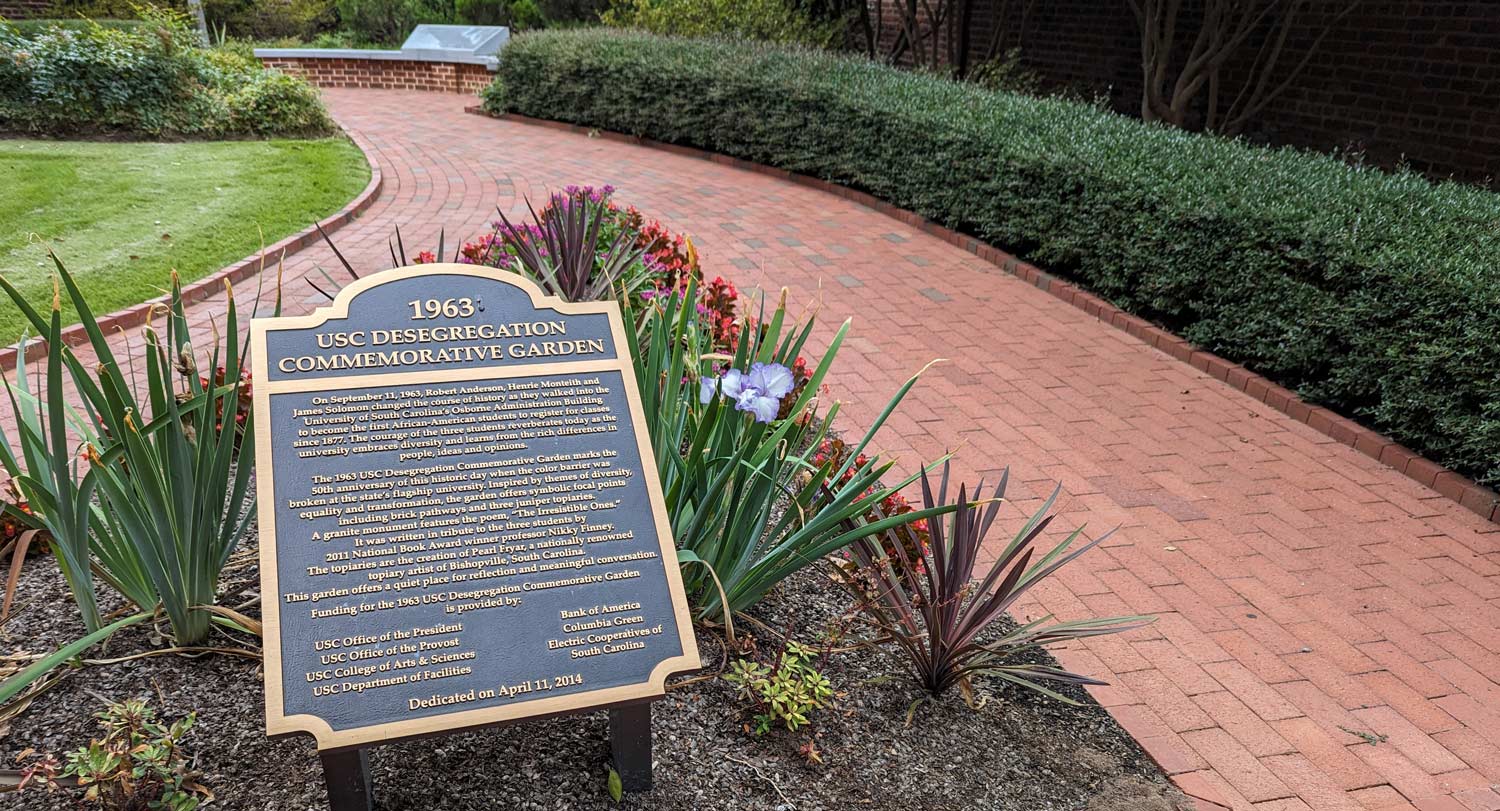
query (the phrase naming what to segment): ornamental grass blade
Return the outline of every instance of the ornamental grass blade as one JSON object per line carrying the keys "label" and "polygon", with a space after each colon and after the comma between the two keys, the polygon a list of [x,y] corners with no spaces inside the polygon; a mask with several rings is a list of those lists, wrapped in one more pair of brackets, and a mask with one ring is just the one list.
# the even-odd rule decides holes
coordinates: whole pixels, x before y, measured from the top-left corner
{"label": "ornamental grass blade", "polygon": [[4,705],[21,693],[32,684],[55,668],[74,658],[87,649],[129,626],[151,619],[152,614],[143,612],[119,620],[109,625],[93,631],[61,648],[0,683],[0,705]]}
{"label": "ornamental grass blade", "polygon": [[354,269],[351,263],[347,260],[328,234],[323,228],[320,223],[315,223],[315,227],[326,243],[339,261],[352,278],[357,280],[361,277]]}

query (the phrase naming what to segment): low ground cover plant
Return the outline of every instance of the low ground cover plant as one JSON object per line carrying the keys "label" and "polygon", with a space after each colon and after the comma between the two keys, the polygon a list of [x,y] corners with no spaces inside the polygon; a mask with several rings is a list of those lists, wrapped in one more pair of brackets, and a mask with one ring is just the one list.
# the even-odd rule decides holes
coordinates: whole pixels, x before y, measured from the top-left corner
{"label": "low ground cover plant", "polygon": [[[87,746],[67,753],[61,762],[53,753],[29,754],[24,757],[20,787],[65,793],[74,792],[83,807],[117,811],[191,811],[214,795],[197,782],[182,742],[197,720],[192,713],[169,724],[159,720],[155,709],[142,699],[129,699],[109,705],[96,716],[104,735]],[[65,787],[60,780],[76,781],[76,786]]]}
{"label": "low ground cover plant", "polygon": [[0,21],[0,131],[72,136],[103,133],[145,137],[204,137],[329,134],[336,130],[314,88],[303,80],[264,68],[244,49],[204,49],[182,13],[146,7],[141,24],[125,28],[85,25],[23,30]]}
{"label": "low ground cover plant", "polygon": [[812,713],[830,706],[833,695],[832,683],[819,669],[821,657],[818,651],[790,639],[782,651],[767,661],[752,657],[736,658],[723,678],[736,686],[739,694],[751,706],[752,720],[745,728],[754,735],[764,735],[777,725],[783,725],[792,732],[809,724]]}
{"label": "low ground cover plant", "polygon": [[515,38],[504,51],[495,84],[486,92],[486,109],[554,119],[708,149],[849,185],[1010,250],[1079,281],[1117,304],[1375,428],[1487,485],[1500,483],[1500,281],[1500,196],[1478,188],[1349,165],[1331,157],[1255,146],[1146,124],[1078,103],[1008,94],[834,54],[745,43],[668,38],[604,29],[541,32]]}

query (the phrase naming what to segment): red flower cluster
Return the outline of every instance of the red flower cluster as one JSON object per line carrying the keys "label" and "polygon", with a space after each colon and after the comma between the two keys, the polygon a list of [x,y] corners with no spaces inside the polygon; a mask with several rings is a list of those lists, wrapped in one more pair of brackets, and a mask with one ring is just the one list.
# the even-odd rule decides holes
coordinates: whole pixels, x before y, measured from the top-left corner
{"label": "red flower cluster", "polygon": [[[481,235],[475,242],[465,243],[460,250],[461,262],[472,264],[494,266],[497,259],[504,258],[508,261],[508,255],[504,250],[504,239],[496,232]],[[504,266],[505,261],[499,263]]]}
{"label": "red flower cluster", "polygon": [[[251,372],[247,369],[241,372],[238,393],[239,404],[235,416],[236,430],[242,432],[253,405],[252,380]],[[216,370],[212,387],[221,387],[225,385],[226,371],[221,365]],[[221,431],[224,406],[221,400],[217,407],[215,431]],[[205,391],[212,385],[205,376],[199,375],[199,384]],[[179,395],[179,399],[185,399],[191,395],[184,393]]]}
{"label": "red flower cluster", "polygon": [[642,249],[648,265],[659,278],[656,286],[661,290],[685,289],[689,279],[701,282],[702,276],[696,253],[690,242],[684,235],[671,233],[660,221],[646,221],[632,206],[625,215],[637,224],[636,246]]}
{"label": "red flower cluster", "polygon": [[[9,512],[2,512],[0,516],[0,542],[8,542],[21,533],[34,527]],[[7,496],[16,510],[28,516],[34,514],[29,504],[21,495],[14,482],[6,482]]]}
{"label": "red flower cluster", "polygon": [[[897,550],[890,546],[890,540],[893,536],[904,546],[907,558],[920,568],[924,551],[930,546],[931,536],[926,520],[916,520],[900,526],[881,537],[882,547],[894,566],[899,569],[902,559]],[[827,464],[835,469],[847,461],[850,450],[841,439],[824,439],[812,457],[813,464],[821,465]],[[892,493],[880,501],[878,512],[872,508],[866,515],[866,520],[875,521],[882,517],[904,515],[915,511],[905,497],[898,493]],[[843,473],[836,484],[841,485],[846,483],[852,478],[854,471],[871,461],[865,454],[858,454],[850,468]],[[856,567],[846,559],[845,571],[852,573]],[[870,495],[872,490],[858,496],[861,500]]]}
{"label": "red flower cluster", "polygon": [[[699,311],[708,321],[715,346],[733,350],[738,344],[741,325],[736,312],[739,300],[739,294],[733,283],[716,276],[713,280],[700,288]],[[798,377],[799,382],[805,379],[805,365],[799,357],[799,366],[804,374]]]}

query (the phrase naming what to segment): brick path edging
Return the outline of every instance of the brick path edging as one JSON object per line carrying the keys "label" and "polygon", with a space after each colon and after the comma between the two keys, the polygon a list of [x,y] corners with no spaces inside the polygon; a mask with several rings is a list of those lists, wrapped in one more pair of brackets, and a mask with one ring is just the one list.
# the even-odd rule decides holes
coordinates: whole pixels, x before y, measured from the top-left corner
{"label": "brick path edging", "polygon": [[[1201,349],[1182,338],[1142,318],[1126,312],[1075,285],[980,240],[955,231],[871,195],[821,179],[704,150],[583,126],[507,113],[496,117],[521,123],[588,134],[709,161],[782,179],[853,201],[952,244],[1169,355],[1200,370],[1280,412],[1434,490],[1489,521],[1500,524],[1500,495],[1372,430],[1326,408],[1302,401],[1294,392],[1242,366]],[[479,105],[466,107],[467,113],[489,116]]]}
{"label": "brick path edging", "polygon": [[[320,239],[319,228],[330,234],[354,220],[379,198],[383,187],[382,173],[367,144],[359,137],[346,133],[364,158],[370,170],[370,181],[355,198],[338,211],[313,225],[263,248],[258,252],[182,288],[183,300],[188,304],[206,300],[224,287],[258,274]],[[169,296],[164,295],[120,309],[98,319],[99,328],[106,332],[128,329],[145,323],[147,315],[168,302]],[[78,346],[89,341],[82,323],[65,327],[60,335],[67,346]],[[7,372],[15,368],[18,361],[17,345],[9,345],[0,350],[0,372]],[[28,345],[26,363],[45,356],[46,344],[44,340],[33,338]]]}

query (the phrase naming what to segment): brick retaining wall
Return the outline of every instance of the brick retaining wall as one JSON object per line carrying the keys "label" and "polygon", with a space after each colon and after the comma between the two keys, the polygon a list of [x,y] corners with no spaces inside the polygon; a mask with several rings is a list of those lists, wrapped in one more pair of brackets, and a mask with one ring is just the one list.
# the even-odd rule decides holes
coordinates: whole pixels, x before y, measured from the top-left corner
{"label": "brick retaining wall", "polygon": [[263,64],[306,79],[313,84],[322,87],[376,88],[475,94],[490,84],[495,76],[484,64],[395,59],[332,58],[315,56],[293,57],[279,56],[260,56]]}

